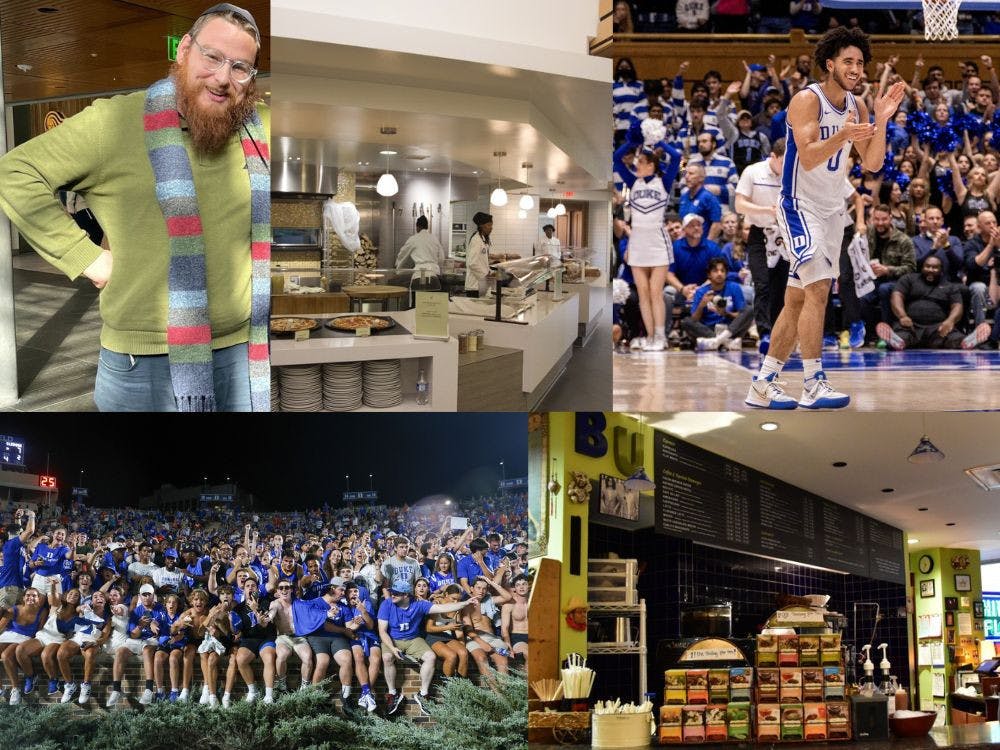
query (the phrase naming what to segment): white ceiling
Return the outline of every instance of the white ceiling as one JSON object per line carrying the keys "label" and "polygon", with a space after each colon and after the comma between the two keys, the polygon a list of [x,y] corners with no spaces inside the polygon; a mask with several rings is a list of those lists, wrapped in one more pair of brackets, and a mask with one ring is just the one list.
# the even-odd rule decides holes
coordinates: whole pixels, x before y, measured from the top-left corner
{"label": "white ceiling", "polygon": [[[524,161],[534,164],[527,181],[533,192],[544,196],[570,191],[605,191],[610,175],[608,154],[611,140],[608,82],[466,61],[272,36],[272,134],[278,146],[274,158],[306,158],[319,141],[325,165],[358,170],[368,161],[370,169],[384,169],[385,161],[377,152],[389,145],[401,154],[392,158],[391,169],[425,167],[430,171],[470,174],[476,170],[484,183],[497,179],[496,150],[508,153],[498,167],[506,188],[525,184]],[[379,129],[386,124],[398,128],[396,136],[380,136]],[[400,157],[421,154],[429,158],[415,163]]]}
{"label": "white ceiling", "polygon": [[[685,440],[902,529],[907,536],[921,540],[909,550],[937,547],[980,549],[983,560],[1000,560],[1000,492],[987,493],[963,473],[973,466],[1000,463],[1000,414],[947,412],[917,413],[748,413],[683,412],[644,415],[645,422]],[[929,464],[912,464],[906,460],[924,431],[945,456],[945,460]],[[760,429],[761,422],[777,422],[779,429],[770,433]],[[834,468],[833,462],[846,461],[846,468]]]}

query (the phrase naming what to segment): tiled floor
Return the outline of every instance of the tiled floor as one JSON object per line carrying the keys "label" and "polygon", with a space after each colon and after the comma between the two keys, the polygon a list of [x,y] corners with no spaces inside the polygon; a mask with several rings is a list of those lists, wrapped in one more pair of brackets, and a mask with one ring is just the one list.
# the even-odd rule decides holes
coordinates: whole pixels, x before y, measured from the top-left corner
{"label": "tiled floor", "polygon": [[582,348],[575,349],[565,373],[545,397],[539,407],[539,411],[611,411],[611,386],[612,382],[611,363],[611,306],[609,305],[600,318],[600,323]]}
{"label": "tiled floor", "polygon": [[98,307],[98,292],[87,279],[71,281],[53,269],[32,252],[14,256],[15,323],[19,401],[4,407],[8,411],[94,411],[93,393],[101,325]]}

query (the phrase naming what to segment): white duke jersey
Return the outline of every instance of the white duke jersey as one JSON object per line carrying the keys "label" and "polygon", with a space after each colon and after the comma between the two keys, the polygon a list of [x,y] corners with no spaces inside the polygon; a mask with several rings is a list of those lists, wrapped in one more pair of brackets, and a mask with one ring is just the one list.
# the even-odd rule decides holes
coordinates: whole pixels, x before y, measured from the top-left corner
{"label": "white duke jersey", "polygon": [[[792,126],[787,122],[786,153],[784,159],[782,178],[782,198],[787,208],[798,209],[799,203],[821,216],[829,216],[843,211],[843,184],[848,172],[848,165],[852,142],[846,140],[842,147],[824,163],[806,171],[799,159]],[[826,97],[819,84],[815,83],[806,87],[818,98],[820,141],[829,139],[843,127],[852,111],[859,122],[858,108],[853,94],[847,92],[844,110],[838,110]]]}

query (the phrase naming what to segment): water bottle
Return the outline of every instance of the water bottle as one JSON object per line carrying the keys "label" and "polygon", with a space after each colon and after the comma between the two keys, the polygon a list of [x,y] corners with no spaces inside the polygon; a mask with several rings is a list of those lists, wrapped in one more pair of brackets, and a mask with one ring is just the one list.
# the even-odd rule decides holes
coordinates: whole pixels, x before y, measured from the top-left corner
{"label": "water bottle", "polygon": [[501,656],[506,657],[510,656],[510,652],[505,646],[500,648],[496,649],[496,653]]}
{"label": "water bottle", "polygon": [[417,384],[416,403],[419,405],[424,405],[428,404],[429,396],[429,386],[425,376],[425,371],[421,368],[418,375]]}

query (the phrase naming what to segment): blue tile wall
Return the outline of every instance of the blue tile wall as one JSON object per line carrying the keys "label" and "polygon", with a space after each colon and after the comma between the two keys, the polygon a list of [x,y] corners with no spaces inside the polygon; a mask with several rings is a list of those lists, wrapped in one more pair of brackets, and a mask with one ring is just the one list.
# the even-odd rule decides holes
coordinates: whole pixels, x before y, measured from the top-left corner
{"label": "blue tile wall", "polygon": [[[874,636],[873,659],[877,667],[882,655],[874,649],[880,642],[888,642],[888,657],[897,676],[906,677],[907,643],[904,585],[833,573],[801,566],[698,545],[690,541],[654,533],[651,528],[634,533],[592,522],[589,528],[589,558],[602,558],[613,552],[622,558],[639,560],[638,592],[647,604],[648,689],[662,698],[664,665],[657,662],[657,643],[680,637],[680,607],[684,604],[702,604],[726,601],[733,603],[733,637],[753,636],[777,607],[778,595],[830,594],[829,611],[845,614],[847,622],[843,635],[845,643],[867,644]],[[599,672],[591,696],[597,699],[621,697],[628,700],[637,698],[636,656],[590,656],[589,665]],[[879,618],[876,625],[874,607],[859,602],[873,602],[879,604]],[[613,640],[613,621],[606,624]]]}

